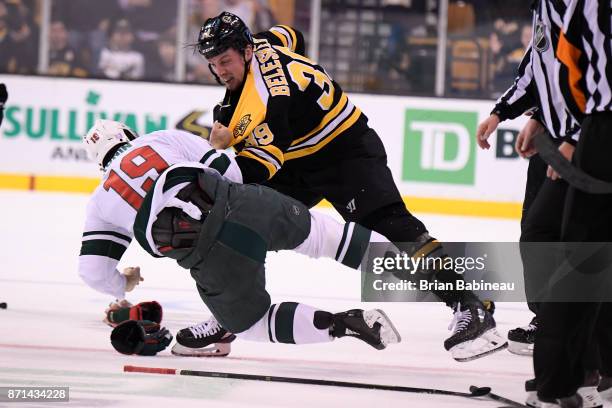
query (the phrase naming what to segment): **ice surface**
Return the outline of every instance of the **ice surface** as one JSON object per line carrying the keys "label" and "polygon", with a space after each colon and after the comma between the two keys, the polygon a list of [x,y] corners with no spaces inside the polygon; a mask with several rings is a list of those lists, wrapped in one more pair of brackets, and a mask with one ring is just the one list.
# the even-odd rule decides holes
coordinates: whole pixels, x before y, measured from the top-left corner
{"label": "ice surface", "polygon": [[[0,301],[8,302],[8,309],[0,311],[0,386],[70,386],[70,403],[21,404],[17,406],[134,407],[367,407],[493,407],[504,405],[485,399],[471,400],[464,398],[397,392],[166,375],[122,373],[123,365],[132,365],[312,378],[443,389],[467,392],[470,385],[489,386],[498,394],[523,402],[523,382],[532,376],[531,359],[512,355],[505,351],[468,363],[456,363],[442,347],[452,315],[443,304],[403,303],[361,304],[359,300],[359,274],[329,261],[317,261],[289,252],[269,254],[267,269],[268,287],[274,301],[298,301],[336,312],[353,308],[383,308],[401,332],[404,341],[383,351],[377,351],[354,339],[341,339],[329,344],[300,346],[236,341],[230,356],[225,358],[188,358],[171,356],[169,349],[154,357],[124,356],[114,352],[109,341],[110,329],[101,322],[104,308],[111,299],[88,288],[78,277],[76,271],[85,206],[88,197],[82,195],[2,191],[0,195],[0,230],[2,234],[0,280]],[[157,300],[164,306],[164,324],[173,332],[209,316],[188,273],[169,260],[158,260],[149,256],[134,243],[125,254],[120,267],[141,265],[145,281],[128,297],[132,301]],[[423,215],[421,217],[434,236],[444,241],[516,241],[519,234],[518,220],[503,220]],[[525,305],[516,303],[497,304],[496,318],[501,333],[528,322],[531,316]]]}

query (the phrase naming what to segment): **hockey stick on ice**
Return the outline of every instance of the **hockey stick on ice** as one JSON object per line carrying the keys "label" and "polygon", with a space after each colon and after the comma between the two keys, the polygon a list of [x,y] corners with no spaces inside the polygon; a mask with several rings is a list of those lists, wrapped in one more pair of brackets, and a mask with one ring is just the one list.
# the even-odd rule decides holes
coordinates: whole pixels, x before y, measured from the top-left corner
{"label": "hockey stick on ice", "polygon": [[349,382],[330,380],[324,380],[304,378],[271,376],[221,372],[174,369],[164,368],[143,367],[127,365],[123,368],[123,372],[132,372],[175,375],[197,376],[204,377],[234,379],[273,382],[313,385],[315,385],[367,389],[426,394],[435,395],[456,396],[470,398],[486,396],[490,393],[490,388],[486,387],[470,387],[470,393],[428,388],[420,388],[375,384]]}
{"label": "hockey stick on ice", "polygon": [[537,151],[545,162],[549,165],[564,179],[572,186],[578,189],[591,194],[612,194],[612,183],[601,180],[591,176],[576,167],[564,157],[562,156],[557,147],[552,141],[549,136],[544,133],[541,133],[536,136],[534,141]]}
{"label": "hockey stick on ice", "polygon": [[527,407],[527,406],[517,402],[498,395],[491,392],[491,388],[487,387],[477,387],[472,385],[470,388],[470,392],[483,392],[487,389],[487,393],[484,396],[496,401],[503,402],[501,403],[507,404],[512,407]]}

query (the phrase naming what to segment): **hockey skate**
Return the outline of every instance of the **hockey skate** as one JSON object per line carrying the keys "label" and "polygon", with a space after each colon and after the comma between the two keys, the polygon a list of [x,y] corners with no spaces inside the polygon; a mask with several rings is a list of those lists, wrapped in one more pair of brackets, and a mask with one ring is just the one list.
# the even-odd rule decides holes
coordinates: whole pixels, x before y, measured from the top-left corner
{"label": "hockey skate", "polygon": [[537,396],[537,391],[536,386],[535,379],[530,379],[525,382],[525,390],[527,394],[527,398],[525,404],[529,407],[536,408],[540,408],[542,405]]}
{"label": "hockey skate", "polygon": [[534,317],[528,325],[510,330],[508,333],[508,349],[511,353],[519,355],[532,356],[536,333],[538,326],[538,322],[537,317]]}
{"label": "hockey skate", "polygon": [[594,407],[602,408],[604,405],[593,405],[588,401],[584,400],[584,399],[578,391],[577,393],[572,396],[564,398],[559,399],[555,401],[542,401],[537,398],[531,402],[536,405],[530,405],[528,400],[527,406],[531,407],[544,408],[596,408]]}
{"label": "hockey skate", "polygon": [[604,406],[602,397],[598,391],[596,386],[585,386],[578,389],[577,394],[581,397],[582,403],[581,408],[601,408]]}
{"label": "hockey skate", "polygon": [[228,355],[231,350],[231,342],[235,340],[236,336],[226,330],[218,323],[213,315],[209,320],[180,330],[175,337],[177,341],[171,350],[172,354],[179,356],[202,357],[223,357]]}
{"label": "hockey skate", "polygon": [[468,304],[464,305],[458,304],[455,307],[455,311],[453,319],[449,328],[454,333],[444,341],[444,348],[452,353],[453,358],[457,361],[464,362],[474,360],[503,349],[507,347],[507,341],[497,333],[495,321],[489,312],[484,309],[482,305],[478,304]]}
{"label": "hockey skate", "polygon": [[582,400],[578,394],[574,394],[573,396],[568,397],[556,400],[557,401],[538,401],[539,407],[544,408],[581,408],[585,407]]}
{"label": "hockey skate", "polygon": [[577,390],[577,394],[581,397],[582,404],[581,407],[586,408],[603,408],[603,400],[598,390],[598,386],[601,384],[599,370],[587,370],[585,374],[583,385]]}
{"label": "hockey skate", "polygon": [[401,342],[401,336],[385,313],[379,309],[364,311],[360,309],[353,309],[345,312],[334,314],[332,318],[332,325],[329,330],[332,336],[338,338],[348,336],[356,338],[365,342],[378,350],[384,350],[389,344]]}
{"label": "hockey skate", "polygon": [[601,398],[606,400],[612,402],[612,377],[603,376],[600,381],[599,385],[597,389],[600,394]]}
{"label": "hockey skate", "polygon": [[578,389],[577,393],[572,397],[565,398],[560,400],[555,403],[551,402],[542,402],[537,396],[537,392],[535,379],[533,379],[526,381],[525,388],[527,395],[526,406],[534,408],[559,407],[594,408],[603,408],[603,402],[602,398],[598,392],[596,385],[585,385]]}

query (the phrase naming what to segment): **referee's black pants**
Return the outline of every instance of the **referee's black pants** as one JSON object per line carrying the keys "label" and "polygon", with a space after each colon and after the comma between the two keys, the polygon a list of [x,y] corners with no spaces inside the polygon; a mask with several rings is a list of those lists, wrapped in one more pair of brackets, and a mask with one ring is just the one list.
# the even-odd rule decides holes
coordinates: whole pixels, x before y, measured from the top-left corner
{"label": "referee's black pants", "polygon": [[565,196],[567,189],[567,183],[561,180],[553,181],[546,177],[547,163],[537,154],[530,158],[529,162],[525,194],[522,208],[520,246],[529,309],[537,315],[539,304],[536,300],[538,292],[548,279],[548,271],[541,270],[541,258],[540,247],[527,244],[531,242],[556,242],[560,240],[561,230],[561,223]]}
{"label": "referee's black pants", "polygon": [[[547,287],[551,272],[555,266],[553,253],[547,254],[542,253],[543,246],[530,246],[528,242],[555,242],[560,241],[563,213],[568,184],[562,180],[554,181],[546,177],[547,165],[538,154],[530,157],[521,225],[521,255],[523,259],[526,289],[529,307],[538,317],[542,316],[539,310],[540,303],[535,301],[540,294],[541,290]],[[547,387],[545,378],[549,377],[548,372],[558,370],[557,362],[546,353],[540,353],[534,359],[534,371],[540,374],[541,380]],[[605,367],[606,363],[602,364],[596,340],[587,347],[582,359],[584,369],[591,370]],[[543,332],[545,343],[554,343],[555,334],[548,334],[551,319],[547,306],[543,313],[545,329],[539,329],[538,334]],[[541,259],[547,255],[551,260],[549,268],[542,268],[545,264]],[[546,337],[553,337],[551,342],[546,341]],[[553,321],[553,328],[559,326]],[[579,378],[582,385],[582,373]],[[553,319],[557,313],[553,313]]]}
{"label": "referee's black pants", "polygon": [[[591,346],[592,342],[598,344],[601,364],[600,371],[607,376],[612,374],[612,319],[611,303],[584,302],[580,303],[557,303],[541,303],[538,313],[540,321],[534,352],[534,365],[538,390],[538,396],[542,399],[560,398],[573,395],[583,382],[585,369],[585,355]],[[612,195],[592,195],[571,187],[567,191],[564,209],[561,236],[563,242],[612,242]],[[612,152],[612,113],[589,115],[583,122],[580,140],[574,154],[573,160],[577,167],[594,177],[612,182],[612,167],[610,159]]]}

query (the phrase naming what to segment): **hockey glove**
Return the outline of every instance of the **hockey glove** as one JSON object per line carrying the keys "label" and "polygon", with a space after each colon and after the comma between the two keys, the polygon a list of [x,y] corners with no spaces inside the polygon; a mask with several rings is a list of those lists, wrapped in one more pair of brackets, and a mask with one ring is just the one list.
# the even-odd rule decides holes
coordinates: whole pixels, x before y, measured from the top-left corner
{"label": "hockey glove", "polygon": [[172,334],[165,328],[161,328],[157,323],[145,320],[128,320],[115,327],[110,335],[111,343],[115,349],[122,354],[131,355],[136,354],[146,356],[153,356],[167,347],[171,342],[173,338]]}
{"label": "hockey glove", "polygon": [[0,84],[0,124],[2,123],[3,117],[4,104],[6,103],[8,96],[7,90],[5,84],[1,83]]}
{"label": "hockey glove", "polygon": [[128,307],[124,307],[114,306],[117,304],[112,304],[106,311],[106,317],[105,322],[112,327],[115,327],[119,324],[127,320],[148,320],[159,324],[162,320],[163,311],[161,305],[155,301],[151,301],[149,302],[142,302],[134,306]]}
{"label": "hockey glove", "polygon": [[0,107],[2,107],[6,102],[8,98],[7,88],[6,88],[5,84],[1,83],[0,84]]}

